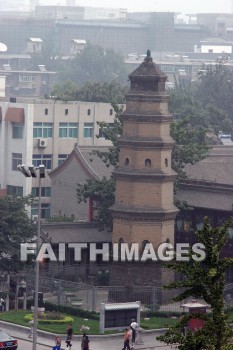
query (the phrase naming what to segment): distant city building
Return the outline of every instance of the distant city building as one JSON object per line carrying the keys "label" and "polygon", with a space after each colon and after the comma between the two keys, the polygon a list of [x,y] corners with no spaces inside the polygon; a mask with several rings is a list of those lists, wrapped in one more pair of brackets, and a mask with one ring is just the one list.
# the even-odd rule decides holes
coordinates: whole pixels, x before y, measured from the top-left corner
{"label": "distant city building", "polygon": [[80,39],[72,39],[70,43],[70,55],[73,56],[74,56],[79,53],[84,49],[87,44],[86,40]]}
{"label": "distant city building", "polygon": [[26,53],[34,54],[36,53],[40,53],[42,49],[43,40],[40,38],[35,38],[31,37],[27,39],[27,42]]}

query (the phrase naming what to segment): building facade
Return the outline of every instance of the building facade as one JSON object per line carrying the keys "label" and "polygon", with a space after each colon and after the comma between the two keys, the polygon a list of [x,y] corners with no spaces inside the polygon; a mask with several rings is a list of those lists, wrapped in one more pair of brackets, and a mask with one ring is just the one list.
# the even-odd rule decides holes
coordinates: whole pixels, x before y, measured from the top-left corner
{"label": "building facade", "polygon": [[[7,194],[26,195],[31,193],[38,197],[38,183],[36,179],[33,180],[24,178],[21,173],[17,171],[17,165],[24,164],[38,166],[43,163],[49,172],[65,161],[76,145],[91,147],[111,146],[111,142],[105,139],[103,135],[98,138],[95,136],[99,134],[99,128],[96,121],[104,121],[110,124],[114,121],[114,112],[110,104],[100,103],[70,102],[64,103],[60,101],[16,98],[12,99],[2,99],[0,101],[0,186],[1,190],[7,190]],[[43,180],[42,189],[42,217],[47,219],[50,215],[51,184],[49,177]],[[37,215],[37,204],[32,209],[32,215]]]}

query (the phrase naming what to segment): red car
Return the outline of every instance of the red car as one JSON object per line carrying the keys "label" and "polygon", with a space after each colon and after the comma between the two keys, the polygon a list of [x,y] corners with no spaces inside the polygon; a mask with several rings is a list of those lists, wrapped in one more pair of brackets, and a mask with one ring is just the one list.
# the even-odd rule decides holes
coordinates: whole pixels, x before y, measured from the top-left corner
{"label": "red car", "polygon": [[16,350],[18,347],[18,343],[16,339],[11,337],[10,335],[0,330],[0,350]]}

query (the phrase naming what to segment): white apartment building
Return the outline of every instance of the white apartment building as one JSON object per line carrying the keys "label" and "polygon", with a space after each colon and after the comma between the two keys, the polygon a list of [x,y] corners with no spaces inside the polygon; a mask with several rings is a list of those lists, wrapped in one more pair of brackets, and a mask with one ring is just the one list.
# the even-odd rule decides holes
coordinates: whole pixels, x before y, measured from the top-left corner
{"label": "white apartment building", "polygon": [[[42,99],[30,99],[18,98],[0,98],[0,193],[27,195],[31,193],[37,196],[39,192],[38,185],[38,179],[26,178],[16,169],[19,164],[36,165],[44,164],[48,171],[54,169],[64,161],[74,148],[75,144],[79,146],[94,147],[110,146],[111,142],[105,139],[103,134],[99,139],[95,136],[99,134],[99,127],[96,121],[104,121],[110,124],[114,122],[114,111],[111,105],[106,103],[76,102],[66,102]],[[46,218],[50,216],[50,201],[51,191],[50,178],[42,179],[42,218]],[[32,208],[32,215],[37,215],[37,203]]]}

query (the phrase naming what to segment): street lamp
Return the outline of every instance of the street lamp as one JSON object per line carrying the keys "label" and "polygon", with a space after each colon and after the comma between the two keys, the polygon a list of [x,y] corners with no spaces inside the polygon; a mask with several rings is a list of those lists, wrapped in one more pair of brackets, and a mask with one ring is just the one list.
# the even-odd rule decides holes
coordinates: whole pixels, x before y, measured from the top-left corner
{"label": "street lamp", "polygon": [[[40,240],[41,220],[41,179],[46,177],[45,176],[45,166],[42,164],[37,167],[35,167],[32,165],[28,166],[23,164],[22,165],[18,165],[18,170],[26,177],[31,177],[36,178],[37,176],[37,171],[38,169],[39,177],[39,191],[38,212],[38,216],[37,237],[37,253],[39,249]],[[33,345],[32,350],[36,350],[37,344],[37,335],[38,313],[38,303],[39,281],[39,260],[36,259],[35,264],[35,287],[34,308],[34,315],[33,336]]]}

